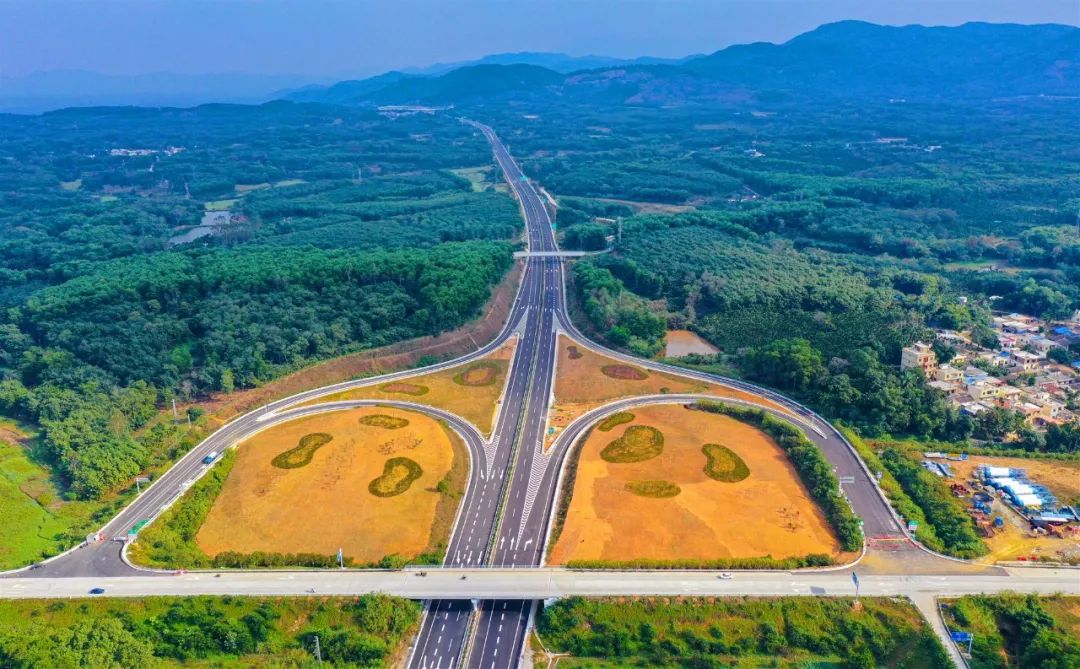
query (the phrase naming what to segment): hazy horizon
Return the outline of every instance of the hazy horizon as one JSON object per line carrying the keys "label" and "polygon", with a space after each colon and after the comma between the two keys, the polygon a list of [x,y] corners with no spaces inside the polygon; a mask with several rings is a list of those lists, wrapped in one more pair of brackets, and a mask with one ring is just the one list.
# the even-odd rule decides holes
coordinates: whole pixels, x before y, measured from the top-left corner
{"label": "hazy horizon", "polygon": [[18,77],[37,73],[74,70],[121,76],[162,73],[195,75],[226,73],[305,77],[315,80],[372,75],[391,70],[465,61],[497,53],[529,51],[617,57],[680,57],[697,53],[709,53],[734,44],[759,41],[782,42],[825,23],[850,19],[886,24],[957,25],[969,21],[1080,24],[1075,1],[1046,0],[1021,4],[1007,0],[969,1],[917,1],[898,6],[891,2],[835,0],[811,3],[794,0],[730,1],[556,0],[542,5],[514,0],[491,2],[467,0],[449,6],[436,0],[409,0],[394,3],[281,0],[260,3],[249,0],[39,0],[0,3],[0,77]]}

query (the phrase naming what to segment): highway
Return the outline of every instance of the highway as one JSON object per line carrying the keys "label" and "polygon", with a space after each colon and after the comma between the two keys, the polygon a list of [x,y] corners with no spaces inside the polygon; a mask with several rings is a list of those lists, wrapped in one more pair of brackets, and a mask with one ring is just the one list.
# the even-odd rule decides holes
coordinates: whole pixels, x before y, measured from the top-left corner
{"label": "highway", "polygon": [[[635,358],[592,342],[572,324],[566,303],[564,256],[557,247],[551,216],[543,200],[490,127],[465,120],[484,135],[522,210],[528,246],[521,285],[504,328],[494,340],[465,357],[424,368],[326,386],[279,400],[232,420],[190,451],[102,529],[102,537],[30,569],[8,573],[0,579],[0,597],[77,597],[100,585],[116,597],[156,594],[307,594],[312,587],[319,594],[387,593],[425,600],[425,615],[407,661],[410,667],[517,667],[537,599],[571,595],[851,595],[850,572],[740,572],[730,581],[709,572],[581,572],[541,568],[565,463],[576,441],[602,416],[638,404],[718,399],[696,395],[664,395],[619,400],[592,411],[569,424],[546,453],[542,445],[552,397],[559,332],[608,356],[658,371],[685,376],[751,393],[787,408],[791,414],[765,404],[755,405],[798,427],[824,451],[869,538],[905,541],[909,539],[869,472],[848,442],[826,421],[793,400],[753,384]],[[156,517],[208,468],[201,462],[208,453],[221,452],[265,428],[302,416],[377,404],[421,411],[443,421],[462,436],[470,457],[470,474],[442,567],[399,571],[282,571],[170,574],[134,568],[124,561],[120,541],[137,522]],[[486,440],[471,424],[452,413],[409,402],[358,400],[301,405],[338,392],[457,366],[493,351],[513,336],[519,337],[492,435]],[[863,576],[863,593],[920,596],[1011,590],[1038,592],[1080,592],[1080,571],[1032,569],[1019,574],[1002,570],[946,575],[954,564],[921,552],[910,541],[908,548],[923,558],[918,574],[880,574]]]}
{"label": "highway", "polygon": [[[454,603],[463,610],[472,610],[471,600],[498,601],[527,601],[554,597],[587,596],[854,596],[850,569],[830,571],[736,571],[730,579],[720,579],[714,571],[687,570],[629,571],[546,568],[426,568],[428,576],[421,578],[412,570],[225,571],[218,574],[194,572],[173,576],[151,576],[51,579],[23,578],[0,580],[0,596],[7,598],[90,598],[89,589],[102,586],[110,597],[142,597],[148,594],[263,596],[306,596],[312,588],[319,595],[353,595],[367,593],[384,593],[402,597]],[[1062,593],[1076,594],[1080,588],[1080,569],[1025,568],[1010,570],[1003,576],[982,574],[942,575],[860,574],[860,596],[950,596],[1008,591],[1045,594]],[[434,617],[443,623],[445,608],[423,622],[429,628]]]}

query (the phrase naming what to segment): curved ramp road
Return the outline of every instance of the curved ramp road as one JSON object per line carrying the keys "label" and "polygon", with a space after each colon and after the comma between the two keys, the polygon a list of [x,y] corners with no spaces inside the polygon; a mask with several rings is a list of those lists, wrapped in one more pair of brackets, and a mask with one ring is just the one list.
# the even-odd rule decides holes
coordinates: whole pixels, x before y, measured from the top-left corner
{"label": "curved ramp road", "polygon": [[[427,600],[423,622],[408,658],[409,667],[439,669],[464,666],[492,669],[518,666],[536,599],[572,595],[851,595],[849,571],[797,572],[739,572],[733,580],[719,580],[710,572],[582,572],[541,568],[564,463],[574,444],[594,421],[610,413],[642,404],[718,398],[695,395],[646,396],[616,401],[582,416],[566,428],[547,453],[543,448],[560,332],[610,357],[655,370],[720,384],[777,403],[793,412],[789,414],[763,403],[756,406],[801,428],[821,449],[845,482],[843,488],[868,535],[905,539],[904,531],[863,463],[839,432],[809,409],[777,393],[748,383],[635,358],[590,342],[571,322],[566,305],[563,258],[554,239],[552,219],[541,197],[490,127],[463,119],[483,134],[492,146],[494,157],[519,203],[526,225],[528,248],[521,286],[504,329],[494,340],[470,355],[428,367],[324,387],[276,401],[231,421],[193,449],[102,529],[105,540],[74,549],[33,569],[10,573],[0,580],[0,597],[81,596],[97,585],[118,596],[178,594],[305,594],[311,587],[321,594],[387,593]],[[355,571],[193,573],[177,576],[130,567],[123,559],[120,541],[137,522],[153,518],[207,469],[201,460],[212,451],[221,452],[262,429],[303,416],[379,404],[420,411],[443,420],[464,438],[471,460],[468,487],[460,505],[443,567],[425,572]],[[296,406],[334,393],[457,366],[493,351],[514,334],[520,336],[491,439],[485,440],[470,423],[449,412],[408,402],[358,400]],[[1004,569],[992,574],[863,576],[862,593],[929,597],[1010,589],[1026,592],[1080,592],[1080,571],[1039,569],[1006,579]],[[945,562],[925,555],[932,565]]]}

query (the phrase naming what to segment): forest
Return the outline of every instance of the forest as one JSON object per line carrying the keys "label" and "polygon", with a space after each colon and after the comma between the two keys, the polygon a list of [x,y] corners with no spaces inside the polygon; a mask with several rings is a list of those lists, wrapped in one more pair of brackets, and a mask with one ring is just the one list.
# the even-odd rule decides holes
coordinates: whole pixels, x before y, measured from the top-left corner
{"label": "forest", "polygon": [[0,414],[41,426],[35,455],[52,466],[69,497],[94,500],[126,485],[180,440],[172,424],[151,421],[172,399],[183,401],[255,386],[319,360],[452,329],[475,317],[511,265],[512,242],[522,226],[515,202],[491,182],[478,187],[453,170],[491,164],[490,149],[484,139],[451,117],[390,119],[367,111],[273,102],[259,107],[212,105],[191,109],[78,109],[33,116],[0,116]]}
{"label": "forest", "polygon": [[[989,326],[992,312],[1016,311],[1050,319],[1067,317],[1080,306],[1079,160],[1070,119],[1078,112],[1075,101],[1002,100],[977,107],[943,103],[864,105],[783,101],[698,108],[549,109],[538,119],[503,118],[514,130],[503,132],[524,156],[524,170],[537,176],[560,201],[557,222],[565,244],[579,248],[602,248],[601,237],[614,238],[612,253],[577,262],[572,273],[576,305],[592,333],[609,343],[641,355],[660,355],[667,328],[691,328],[721,349],[720,355],[691,358],[686,362],[773,386],[870,435],[898,434],[952,441],[972,438],[993,441],[1017,432],[1015,416],[992,415],[976,420],[957,411],[917,373],[898,370],[901,347],[931,336],[931,327],[968,330],[987,346],[997,345]],[[1056,429],[1052,437],[1019,428],[1019,448],[1062,451],[1075,441],[1068,429]]]}

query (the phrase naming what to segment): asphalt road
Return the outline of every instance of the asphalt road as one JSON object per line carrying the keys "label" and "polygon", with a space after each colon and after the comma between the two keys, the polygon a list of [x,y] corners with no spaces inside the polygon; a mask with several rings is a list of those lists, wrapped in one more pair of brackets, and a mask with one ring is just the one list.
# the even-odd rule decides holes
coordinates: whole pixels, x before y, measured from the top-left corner
{"label": "asphalt road", "polygon": [[[165,577],[150,576],[52,579],[20,578],[0,581],[0,598],[89,598],[92,587],[103,587],[109,597],[144,597],[148,594],[200,595],[305,596],[313,589],[322,596],[382,593],[408,598],[452,602],[465,609],[472,609],[471,600],[494,601],[516,601],[573,596],[853,596],[851,569],[824,571],[735,571],[730,579],[719,579],[716,572],[689,570],[617,571],[550,568],[428,568],[428,577],[418,578],[413,571],[368,570],[259,571],[227,571],[220,574],[195,572]],[[975,593],[1015,592],[1080,594],[1080,569],[1027,568],[1006,570],[1002,574],[890,575],[860,573],[860,596],[956,596]],[[445,608],[423,621],[425,626],[440,632]],[[432,626],[433,616],[440,622]]]}

